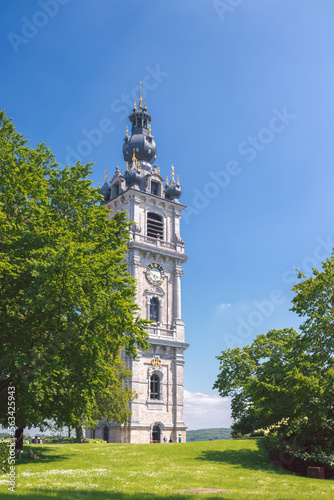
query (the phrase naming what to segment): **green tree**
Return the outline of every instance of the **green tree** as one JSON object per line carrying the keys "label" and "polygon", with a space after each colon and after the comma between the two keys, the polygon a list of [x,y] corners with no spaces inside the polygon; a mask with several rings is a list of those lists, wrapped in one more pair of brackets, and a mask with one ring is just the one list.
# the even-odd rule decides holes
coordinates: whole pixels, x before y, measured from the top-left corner
{"label": "green tree", "polygon": [[134,301],[135,283],[129,273],[124,259],[129,230],[129,224],[124,213],[116,213],[112,219],[106,207],[100,205],[101,197],[88,178],[91,173],[91,166],[78,163],[74,166],[60,169],[49,149],[42,144],[33,149],[28,147],[22,135],[16,132],[12,124],[1,111],[0,116],[0,370],[0,423],[7,427],[7,388],[15,386],[16,412],[16,426],[43,426],[48,419],[55,419],[73,428],[92,420],[99,407],[98,399],[122,386],[119,352],[123,348],[128,355],[136,356],[137,348],[145,349],[147,345],[146,322],[138,317],[138,309]]}
{"label": "green tree", "polygon": [[220,372],[214,386],[222,396],[232,396],[232,417],[238,422],[232,426],[234,432],[248,433],[256,429],[271,426],[284,419],[291,408],[288,388],[285,384],[287,375],[294,368],[294,351],[295,341],[299,338],[299,334],[292,329],[272,330],[265,335],[258,335],[251,345],[243,348],[236,348],[223,351],[221,355],[217,357],[220,361]]}
{"label": "green tree", "polygon": [[271,434],[278,436],[278,442],[293,443],[296,447],[309,451],[320,449],[327,453],[332,450],[334,443],[334,315],[334,254],[324,262],[321,271],[314,269],[312,277],[306,278],[300,273],[302,281],[293,287],[295,294],[292,310],[306,318],[298,333],[292,329],[272,330],[265,335],[258,335],[250,346],[225,350],[218,358],[220,362],[220,371],[214,386],[222,396],[232,396],[232,415],[236,422],[232,427],[234,432],[248,433],[260,428],[271,429]]}
{"label": "green tree", "polygon": [[328,363],[333,367],[334,345],[334,254],[322,264],[322,270],[313,269],[313,273],[308,279],[301,273],[298,274],[301,281],[292,288],[296,295],[292,300],[293,306],[291,310],[295,312],[305,320],[300,327],[302,333],[303,347],[307,352],[315,355]]}

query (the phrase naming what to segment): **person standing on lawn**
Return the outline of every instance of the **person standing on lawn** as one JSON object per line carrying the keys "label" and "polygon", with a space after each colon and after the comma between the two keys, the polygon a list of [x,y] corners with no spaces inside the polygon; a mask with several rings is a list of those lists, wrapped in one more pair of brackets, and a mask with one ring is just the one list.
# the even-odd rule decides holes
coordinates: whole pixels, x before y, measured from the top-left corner
{"label": "person standing on lawn", "polygon": [[24,428],[17,428],[15,432],[15,450],[16,458],[21,458],[21,454],[23,449],[23,434]]}

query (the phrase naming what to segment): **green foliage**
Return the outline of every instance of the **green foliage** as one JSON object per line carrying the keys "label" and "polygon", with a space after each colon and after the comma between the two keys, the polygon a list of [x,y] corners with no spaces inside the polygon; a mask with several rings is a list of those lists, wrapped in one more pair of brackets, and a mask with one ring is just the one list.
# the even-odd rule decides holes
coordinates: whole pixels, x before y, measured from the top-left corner
{"label": "green foliage", "polygon": [[334,451],[330,454],[326,454],[325,452],[321,451],[310,453],[304,452],[297,450],[292,449],[288,450],[291,456],[304,466],[304,470],[307,470],[307,466],[323,467],[326,472],[326,477],[329,478],[334,479]]}
{"label": "green foliage", "polygon": [[108,443],[104,440],[102,439],[90,438],[92,439],[85,438],[84,441],[84,443],[89,444],[99,444],[104,445],[102,444],[106,444]]}
{"label": "green foliage", "polygon": [[8,444],[10,444],[12,440],[0,440],[0,474],[3,474],[9,472],[10,468],[10,464],[8,460],[9,456],[9,449]]}
{"label": "green foliage", "polygon": [[74,443],[76,442],[76,438],[72,437],[71,438],[60,436],[47,436],[42,438],[43,444],[67,444]]}
{"label": "green foliage", "polygon": [[[71,438],[60,436],[45,436],[47,437],[43,437],[43,444],[47,445],[48,444],[71,444],[76,443],[76,438],[72,437]],[[96,444],[104,444],[107,442],[102,439],[92,439],[84,438],[84,439],[83,443]]]}
{"label": "green foliage", "polygon": [[125,423],[131,415],[131,412],[128,406],[128,402],[134,400],[137,395],[135,393],[131,388],[126,385],[127,380],[131,378],[131,371],[127,369],[122,361],[118,359],[114,361],[114,367],[113,378],[110,378],[103,390],[98,391],[95,395],[95,402],[94,419],[99,422],[103,417],[110,421],[121,423]]}
{"label": "green foliage", "polygon": [[145,321],[140,319],[134,299],[135,283],[129,273],[124,259],[129,229],[129,224],[124,213],[117,213],[111,220],[106,207],[100,205],[102,197],[88,179],[92,166],[79,164],[59,169],[51,152],[42,144],[35,149],[30,149],[21,135],[17,133],[2,111],[0,117],[0,366],[0,423],[7,425],[7,387],[15,386],[16,426],[43,426],[49,418],[61,425],[76,427],[87,421],[93,422],[94,416],[100,412],[104,400],[116,391],[121,399],[120,407],[107,410],[122,423],[129,416],[122,406],[130,391],[122,388],[126,373],[119,358],[120,349],[124,348],[127,354],[135,356],[138,348],[146,348]]}
{"label": "green foliage", "polygon": [[234,432],[250,433],[260,428],[267,429],[267,443],[271,450],[276,451],[293,448],[302,452],[314,453],[317,448],[330,457],[334,446],[334,254],[324,262],[321,271],[314,269],[312,277],[306,278],[300,274],[302,281],[293,287],[295,294],[292,310],[306,318],[298,333],[292,329],[272,330],[265,335],[258,335],[250,346],[225,350],[218,358],[220,362],[220,372],[214,386],[222,396],[232,396],[232,414],[236,421],[232,428]]}
{"label": "green foliage", "polygon": [[[289,387],[283,383],[287,373],[294,367],[294,361],[293,348],[295,340],[300,336],[292,328],[280,331],[272,330],[266,335],[258,335],[251,346],[225,350],[218,358],[220,362],[220,372],[214,387],[218,389],[222,396],[232,396],[232,416],[238,423],[233,425],[233,432],[248,433],[255,429],[272,425],[285,418],[287,409],[290,408],[290,402]],[[278,402],[278,392],[281,396]]]}
{"label": "green foliage", "polygon": [[231,439],[231,429],[225,428],[210,428],[208,429],[202,429],[187,431],[186,435],[187,437],[187,442],[206,441],[226,439]]}

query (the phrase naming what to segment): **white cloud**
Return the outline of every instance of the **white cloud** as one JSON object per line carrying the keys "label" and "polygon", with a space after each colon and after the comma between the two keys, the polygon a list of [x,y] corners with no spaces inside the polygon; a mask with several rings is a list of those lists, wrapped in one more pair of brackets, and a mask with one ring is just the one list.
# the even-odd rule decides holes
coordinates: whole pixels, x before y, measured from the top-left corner
{"label": "white cloud", "polygon": [[184,400],[185,422],[189,430],[224,427],[229,428],[233,422],[231,415],[230,402],[230,398],[223,398],[215,394],[209,395],[199,393],[195,393],[185,390],[184,393]]}
{"label": "white cloud", "polygon": [[219,308],[223,310],[232,306],[231,305],[230,303],[223,303],[221,304],[220,304]]}

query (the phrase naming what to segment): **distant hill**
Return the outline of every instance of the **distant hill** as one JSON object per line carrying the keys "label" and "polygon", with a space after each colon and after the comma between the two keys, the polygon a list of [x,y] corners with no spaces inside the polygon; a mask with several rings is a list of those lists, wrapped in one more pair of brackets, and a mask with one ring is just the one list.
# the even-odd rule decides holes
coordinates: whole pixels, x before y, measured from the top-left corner
{"label": "distant hill", "polygon": [[205,429],[191,430],[186,433],[187,442],[198,441],[220,440],[223,439],[231,439],[231,428],[208,428],[210,429]]}

